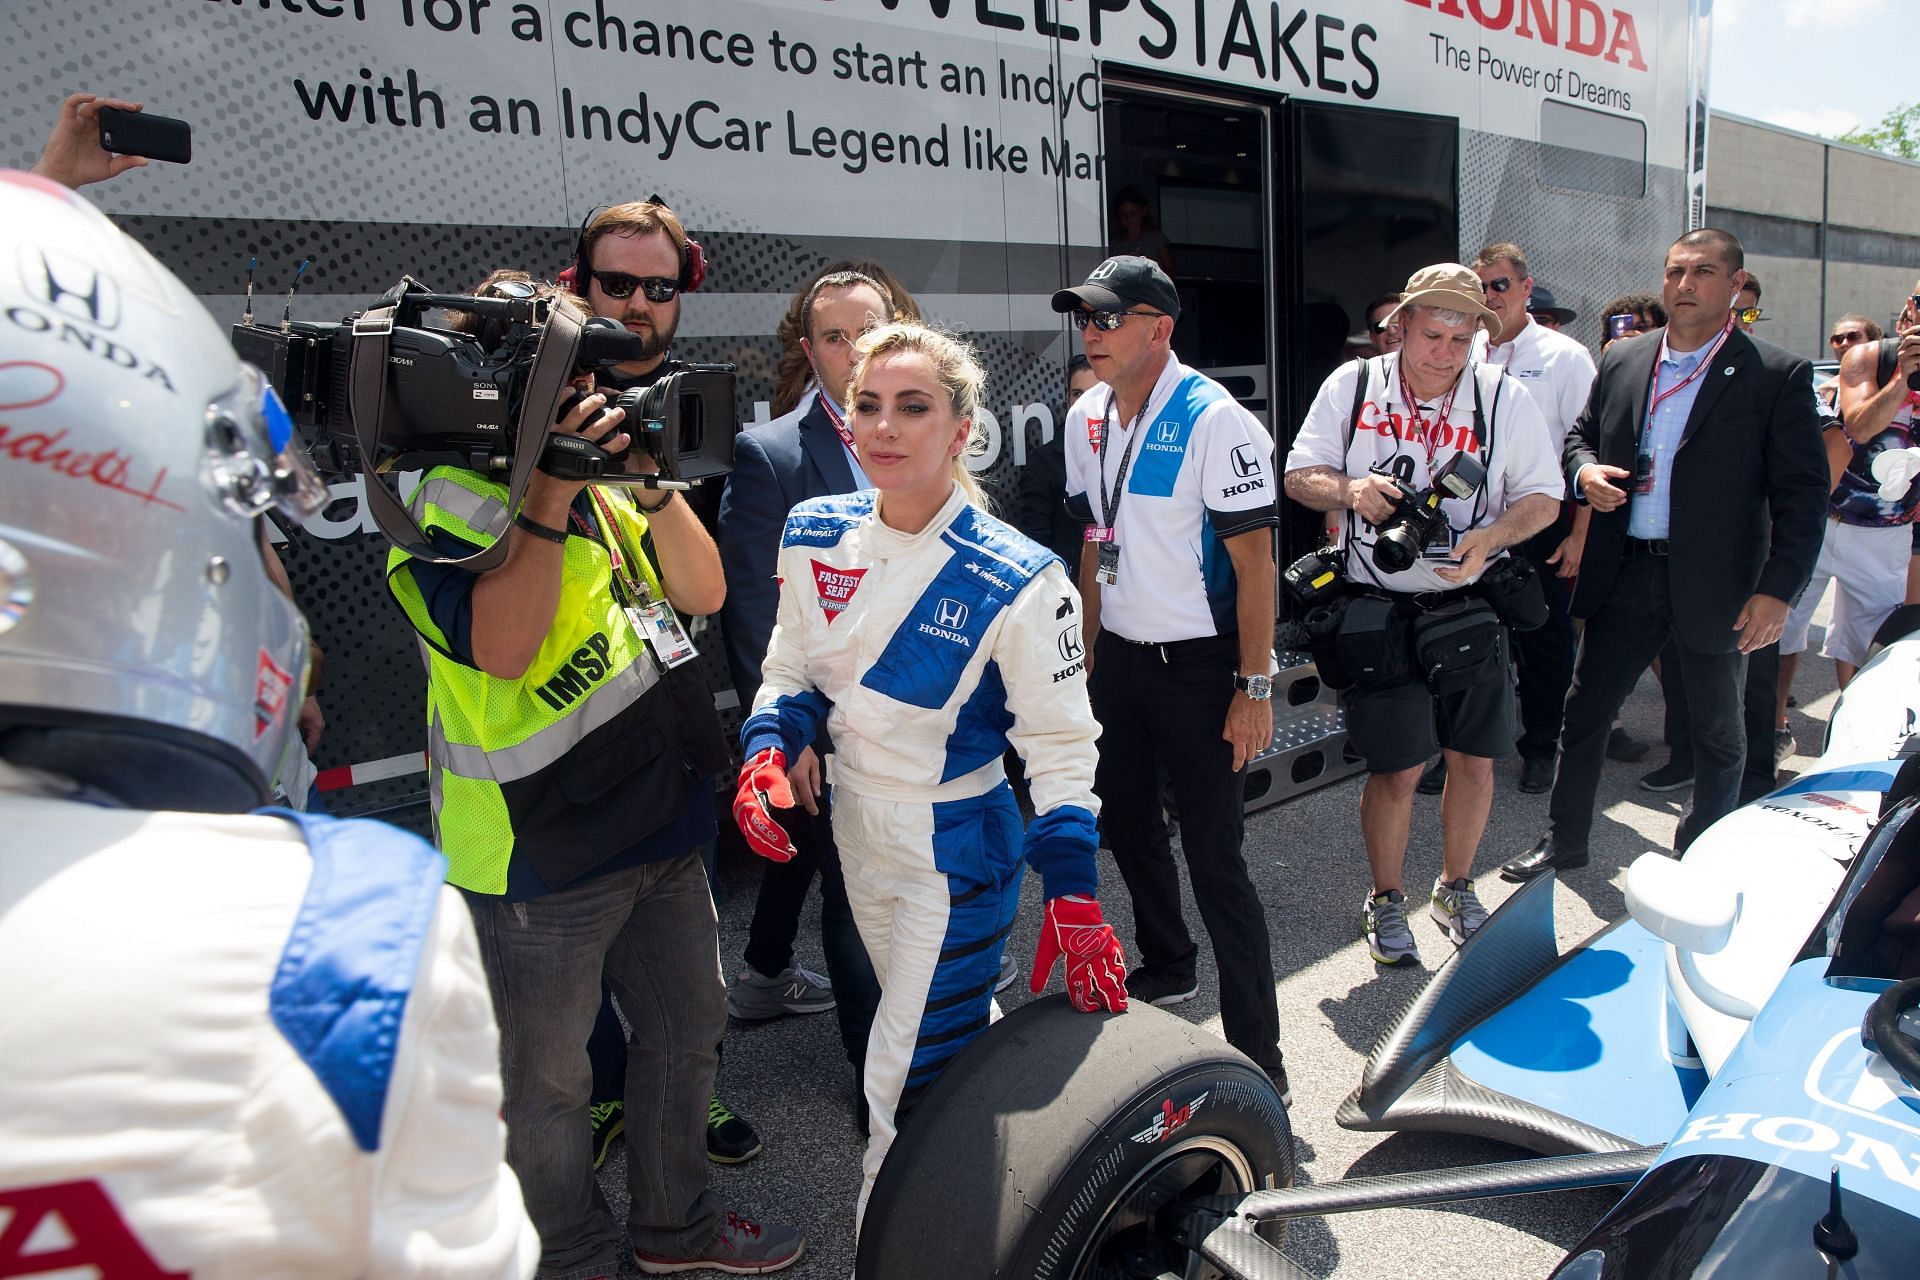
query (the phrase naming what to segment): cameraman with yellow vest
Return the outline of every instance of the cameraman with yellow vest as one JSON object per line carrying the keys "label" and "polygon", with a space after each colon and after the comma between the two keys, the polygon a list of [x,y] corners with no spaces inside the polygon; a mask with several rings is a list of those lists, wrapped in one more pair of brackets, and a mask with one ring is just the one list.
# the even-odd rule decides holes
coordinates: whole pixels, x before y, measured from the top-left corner
{"label": "cameraman with yellow vest", "polygon": [[[472,910],[500,1024],[509,1163],[518,1175],[544,1250],[539,1276],[575,1280],[619,1273],[620,1235],[595,1184],[588,1116],[591,1073],[586,1048],[607,979],[633,1029],[626,1081],[630,1231],[637,1265],[648,1274],[703,1267],[744,1274],[776,1270],[800,1257],[799,1232],[727,1212],[707,1185],[706,1115],[726,1016],[714,910],[698,847],[715,835],[711,776],[730,762],[705,683],[682,665],[693,655],[680,616],[715,613],[726,593],[716,545],[684,500],[673,493],[589,485],[534,472],[519,512],[509,510],[507,485],[471,470],[442,466],[427,473],[409,506],[437,550],[457,558],[507,540],[505,561],[483,573],[391,553],[388,584],[421,638],[429,670],[429,776],[437,840]],[[617,453],[629,443],[619,410],[585,378],[552,434],[581,436]],[[579,299],[502,274],[481,291],[540,295],[586,319]]]}

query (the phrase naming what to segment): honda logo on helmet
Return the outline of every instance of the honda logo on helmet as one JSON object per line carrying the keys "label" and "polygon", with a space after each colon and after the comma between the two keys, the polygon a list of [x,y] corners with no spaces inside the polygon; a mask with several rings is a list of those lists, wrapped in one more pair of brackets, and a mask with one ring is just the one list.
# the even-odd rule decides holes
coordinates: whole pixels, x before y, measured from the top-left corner
{"label": "honda logo on helmet", "polygon": [[967,605],[950,598],[941,598],[936,606],[935,621],[939,627],[950,630],[959,630],[965,626],[968,614]]}
{"label": "honda logo on helmet", "polygon": [[20,276],[29,291],[60,313],[98,328],[111,329],[119,325],[121,308],[118,286],[112,278],[74,257],[38,248],[23,248]]}

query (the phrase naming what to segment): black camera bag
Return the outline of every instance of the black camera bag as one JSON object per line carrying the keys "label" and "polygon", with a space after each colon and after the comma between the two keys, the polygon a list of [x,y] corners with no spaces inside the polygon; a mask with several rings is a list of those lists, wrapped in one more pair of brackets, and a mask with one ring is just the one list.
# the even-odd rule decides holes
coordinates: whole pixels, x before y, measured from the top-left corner
{"label": "black camera bag", "polygon": [[1342,662],[1338,640],[1339,633],[1349,602],[1345,596],[1336,595],[1330,599],[1309,608],[1301,620],[1308,650],[1322,684],[1337,691],[1349,688],[1354,683],[1352,674]]}
{"label": "black camera bag", "polygon": [[1393,598],[1362,592],[1349,600],[1339,626],[1335,646],[1338,663],[1350,677],[1354,689],[1363,692],[1380,689],[1404,682],[1410,674],[1407,619]]}
{"label": "black camera bag", "polygon": [[1476,595],[1463,592],[1460,598],[1419,614],[1411,622],[1413,659],[1420,676],[1432,693],[1439,696],[1461,692],[1473,685],[1500,656],[1500,622],[1490,606]]}
{"label": "black camera bag", "polygon": [[1495,561],[1480,578],[1478,585],[1480,595],[1491,607],[1502,623],[1514,632],[1529,632],[1545,626],[1550,617],[1544,585],[1534,565],[1519,556],[1507,556]]}

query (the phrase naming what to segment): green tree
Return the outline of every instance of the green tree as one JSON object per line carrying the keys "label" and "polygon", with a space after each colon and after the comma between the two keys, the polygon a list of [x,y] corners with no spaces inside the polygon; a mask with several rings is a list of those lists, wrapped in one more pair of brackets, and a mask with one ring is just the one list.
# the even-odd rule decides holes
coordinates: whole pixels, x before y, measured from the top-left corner
{"label": "green tree", "polygon": [[1838,141],[1881,151],[1891,155],[1909,159],[1920,159],[1920,102],[1897,106],[1886,114],[1877,126],[1859,128],[1840,135]]}

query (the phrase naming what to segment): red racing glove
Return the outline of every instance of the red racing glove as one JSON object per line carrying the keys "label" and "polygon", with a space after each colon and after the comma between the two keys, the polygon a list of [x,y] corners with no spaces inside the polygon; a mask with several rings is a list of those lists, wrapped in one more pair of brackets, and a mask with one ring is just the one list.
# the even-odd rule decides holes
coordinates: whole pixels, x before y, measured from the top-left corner
{"label": "red racing glove", "polygon": [[787,833],[774,818],[769,807],[792,808],[794,800],[786,772],[787,761],[782,750],[769,747],[743,763],[733,807],[734,820],[753,852],[776,862],[788,862],[798,853]]}
{"label": "red racing glove", "polygon": [[1123,1012],[1127,1006],[1123,952],[1094,899],[1075,894],[1048,899],[1029,989],[1036,994],[1043,991],[1056,961],[1064,955],[1067,991],[1076,1008],[1084,1012]]}

